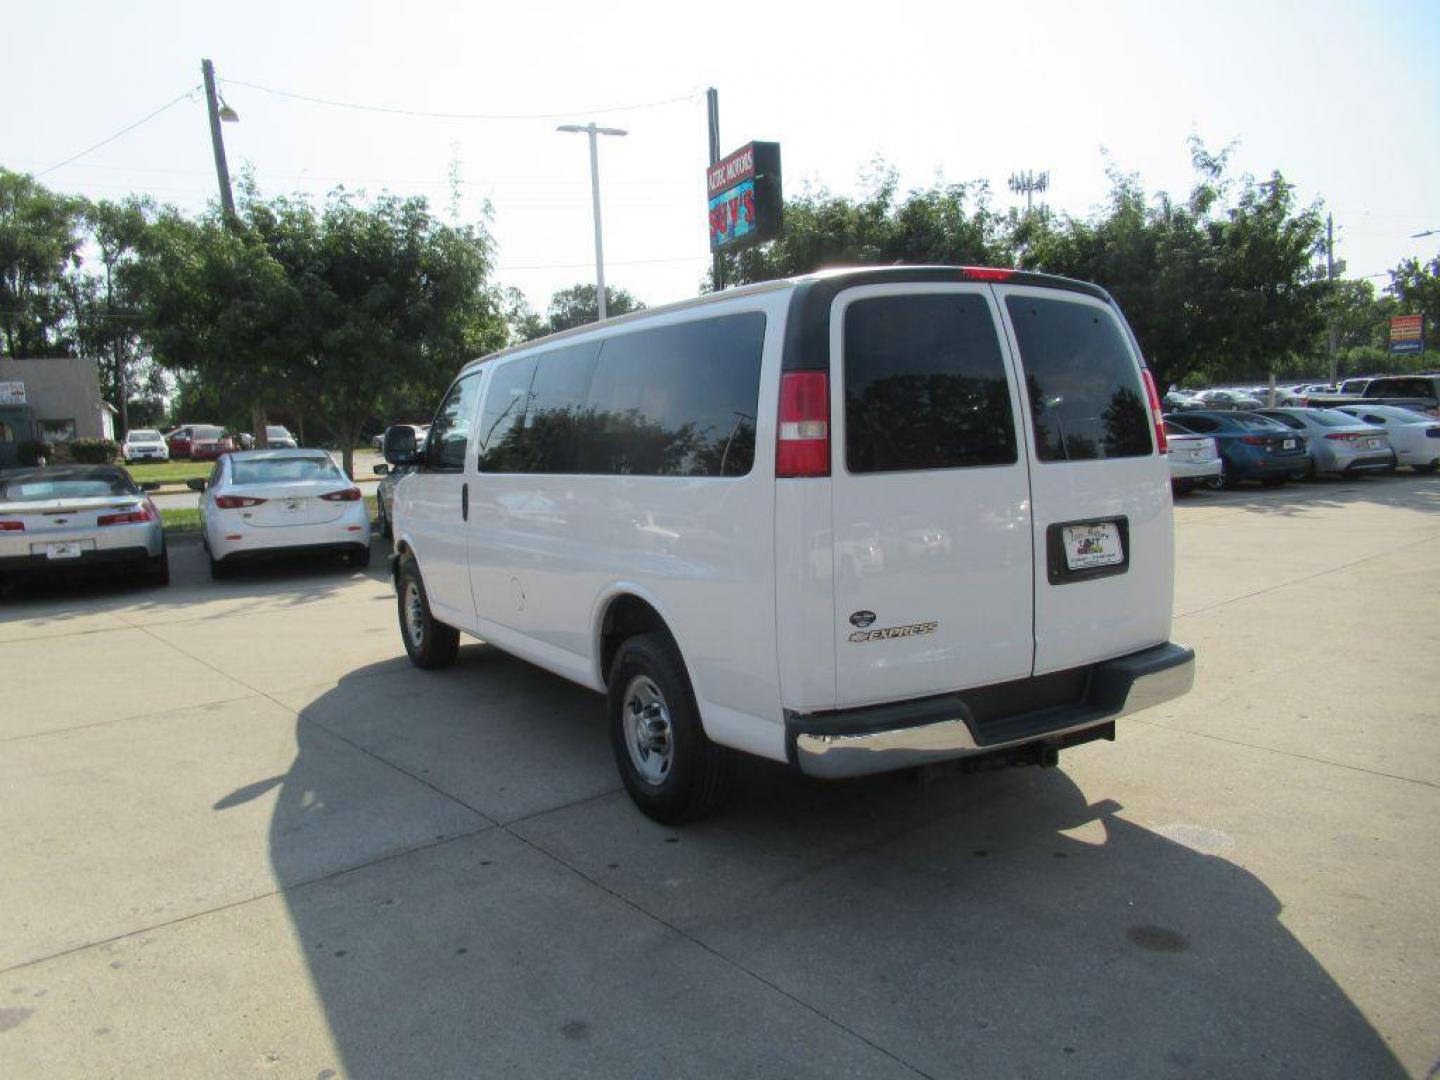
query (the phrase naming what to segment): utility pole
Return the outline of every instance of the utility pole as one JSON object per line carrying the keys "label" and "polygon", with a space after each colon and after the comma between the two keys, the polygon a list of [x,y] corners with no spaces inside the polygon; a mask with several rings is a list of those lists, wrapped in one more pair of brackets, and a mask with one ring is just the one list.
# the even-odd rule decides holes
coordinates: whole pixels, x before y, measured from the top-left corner
{"label": "utility pole", "polygon": [[[1332,316],[1328,337],[1328,382],[1333,386],[1338,385],[1338,328]],[[1334,236],[1333,213],[1327,212],[1326,241],[1325,251],[1326,257],[1326,282],[1333,282],[1339,273],[1334,256]]]}
{"label": "utility pole", "polygon": [[597,135],[625,136],[629,133],[623,129],[598,127],[593,121],[586,125],[560,125],[556,131],[571,133],[588,133],[589,141],[596,265],[598,321],[604,321],[607,317],[606,290],[604,279],[601,210],[599,186]]}
{"label": "utility pole", "polygon": [[1026,212],[1027,218],[1033,211],[1033,193],[1038,192],[1043,193],[1048,190],[1049,182],[1049,170],[1037,173],[1029,170],[1016,173],[1012,173],[1009,179],[1008,186],[1013,193],[1026,195]]}
{"label": "utility pole", "polygon": [[[718,91],[712,87],[706,90],[709,149],[709,163],[712,167],[720,161],[720,144],[718,106]],[[724,287],[723,258],[718,250],[713,254],[712,280],[715,292],[721,291]]]}
{"label": "utility pole", "polygon": [[[238,114],[226,104],[222,106],[216,85],[214,66],[210,59],[202,59],[202,69],[206,94],[209,123],[223,214],[227,226],[234,229],[238,224],[221,129],[221,121],[235,122],[239,120]],[[268,424],[267,412],[263,403],[254,402],[251,411],[251,423],[255,447],[263,449],[268,446],[266,431]]]}
{"label": "utility pole", "polygon": [[[210,129],[222,207],[227,220],[232,222],[235,217],[235,208],[221,130],[221,113],[218,103],[214,67],[210,59],[202,59],[202,70],[204,78]],[[233,110],[229,112],[234,116]]]}

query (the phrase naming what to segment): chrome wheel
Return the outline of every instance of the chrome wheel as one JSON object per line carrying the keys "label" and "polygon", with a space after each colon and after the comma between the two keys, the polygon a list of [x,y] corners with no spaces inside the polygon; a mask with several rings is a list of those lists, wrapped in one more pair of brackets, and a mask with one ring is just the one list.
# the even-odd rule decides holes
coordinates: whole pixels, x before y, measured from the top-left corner
{"label": "chrome wheel", "polygon": [[423,600],[417,583],[412,579],[405,582],[404,605],[406,631],[414,648],[418,649],[423,648],[425,628],[425,612]]}
{"label": "chrome wheel", "polygon": [[647,675],[635,675],[626,686],[621,705],[625,742],[632,762],[640,778],[649,785],[659,786],[668,778],[673,758],[673,742],[670,712],[658,687]]}

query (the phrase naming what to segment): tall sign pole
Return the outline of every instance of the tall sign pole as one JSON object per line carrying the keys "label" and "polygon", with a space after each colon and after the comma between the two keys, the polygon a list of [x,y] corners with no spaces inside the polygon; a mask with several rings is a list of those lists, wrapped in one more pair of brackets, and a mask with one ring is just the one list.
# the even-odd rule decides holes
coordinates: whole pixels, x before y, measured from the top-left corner
{"label": "tall sign pole", "polygon": [[222,206],[227,222],[235,218],[235,208],[221,130],[221,120],[218,103],[214,67],[210,59],[202,59],[202,66],[213,149]]}
{"label": "tall sign pole", "polygon": [[[712,87],[706,90],[709,148],[709,164],[712,168],[721,160],[720,147],[718,105],[718,91]],[[723,259],[717,250],[713,257],[712,280],[715,291],[720,291],[724,288],[723,273]]]}

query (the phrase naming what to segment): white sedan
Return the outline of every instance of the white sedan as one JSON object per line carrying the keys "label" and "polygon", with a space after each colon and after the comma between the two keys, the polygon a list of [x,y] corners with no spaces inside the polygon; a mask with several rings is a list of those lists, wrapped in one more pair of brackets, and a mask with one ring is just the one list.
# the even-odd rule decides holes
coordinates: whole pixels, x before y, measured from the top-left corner
{"label": "white sedan", "polygon": [[1201,486],[1219,487],[1223,473],[1223,466],[1214,438],[1183,431],[1172,423],[1166,422],[1166,432],[1169,451],[1168,456],[1173,492],[1180,495]]}
{"label": "white sedan", "polygon": [[188,485],[202,493],[199,503],[203,543],[209,555],[212,577],[221,578],[239,561],[279,553],[327,550],[344,553],[351,567],[366,567],[370,561],[371,523],[361,491],[323,450],[269,449],[228,453],[219,460],[209,480],[191,480]]}
{"label": "white sedan", "polygon": [[1347,413],[1365,423],[1382,428],[1388,433],[1391,446],[1396,454],[1398,464],[1411,466],[1418,472],[1435,472],[1440,466],[1440,423],[1430,416],[1404,407],[1378,405],[1340,405],[1336,411]]}

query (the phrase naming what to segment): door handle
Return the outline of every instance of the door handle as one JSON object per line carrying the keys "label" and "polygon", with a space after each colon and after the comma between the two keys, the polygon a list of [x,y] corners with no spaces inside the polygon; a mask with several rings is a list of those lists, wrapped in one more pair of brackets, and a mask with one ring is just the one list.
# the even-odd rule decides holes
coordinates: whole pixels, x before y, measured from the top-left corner
{"label": "door handle", "polygon": [[461,495],[462,511],[462,520],[468,521],[468,482],[462,485]]}

